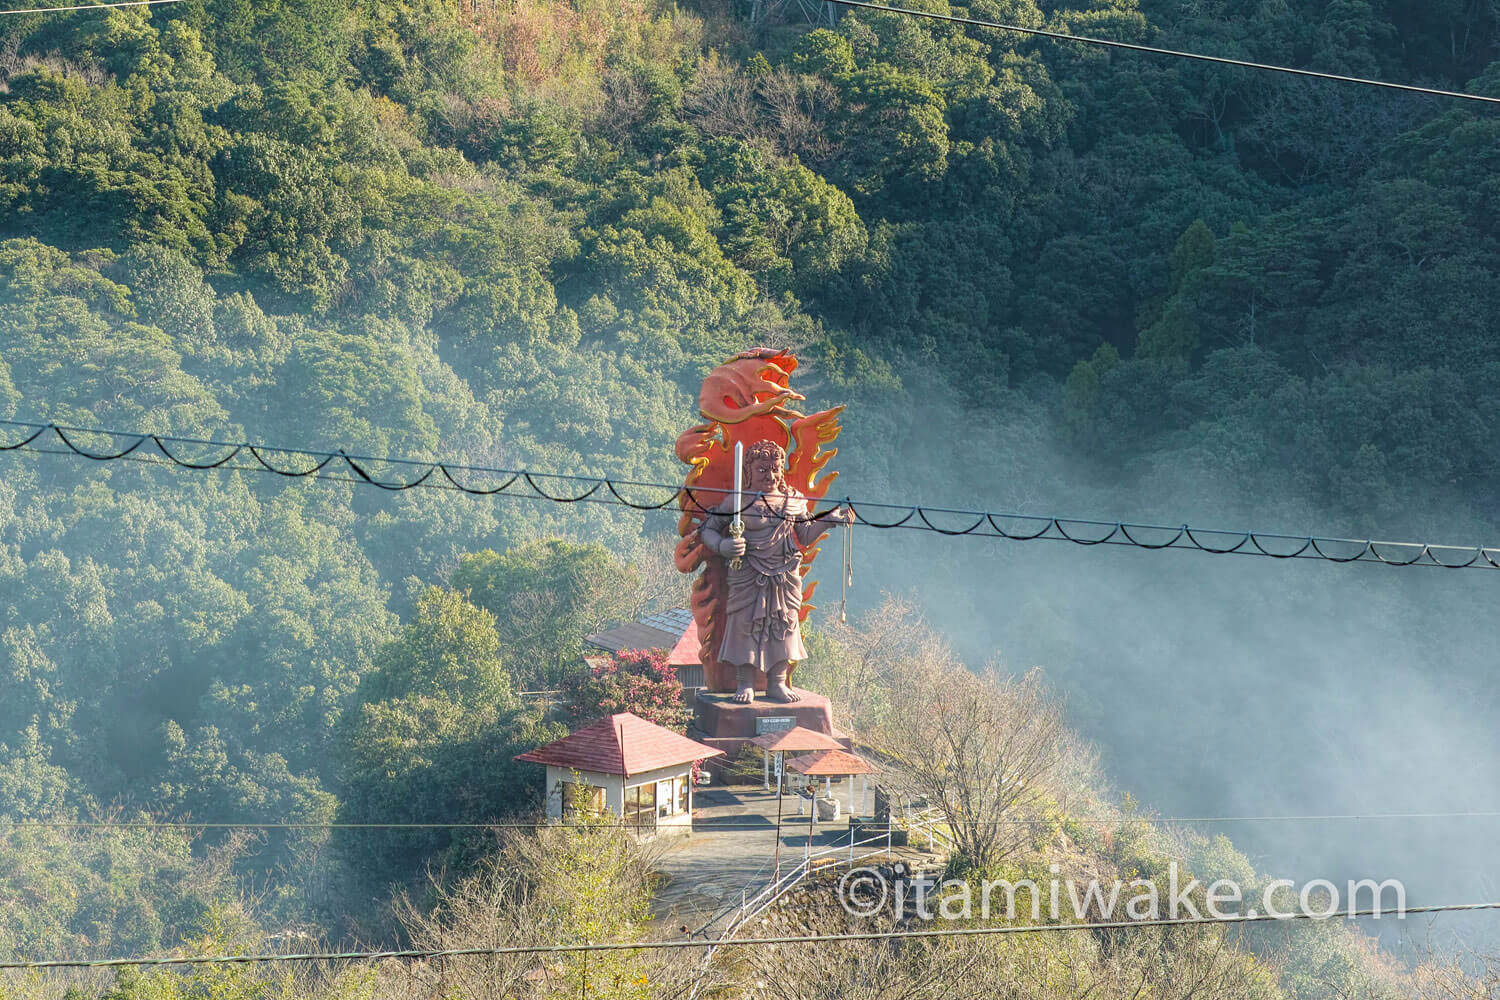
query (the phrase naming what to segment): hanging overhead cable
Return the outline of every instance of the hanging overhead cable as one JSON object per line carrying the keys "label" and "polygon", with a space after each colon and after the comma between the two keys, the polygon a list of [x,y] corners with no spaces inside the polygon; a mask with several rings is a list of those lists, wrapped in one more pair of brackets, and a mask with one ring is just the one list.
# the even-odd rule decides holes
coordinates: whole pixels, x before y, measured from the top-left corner
{"label": "hanging overhead cable", "polygon": [[49,14],[94,11],[121,8],[151,6],[186,2],[186,0],[121,0],[121,2],[64,6],[11,9],[0,10],[0,15]]}
{"label": "hanging overhead cable", "polygon": [[[710,938],[565,943],[438,949],[170,956],[87,960],[62,959],[0,962],[0,969],[24,969],[195,966],[223,964],[403,960],[514,955],[562,954],[760,947],[790,944],[818,944],[865,941],[896,941],[941,938],[1004,937],[1024,935],[1223,925],[1325,921],[1329,919],[1394,916],[1396,911],[1375,908],[1322,915],[1299,910],[1285,912],[1070,923],[969,925],[920,930],[899,930],[822,934],[816,933],[714,940]],[[1471,912],[1500,909],[1500,902],[1485,902],[1404,907],[1401,915]]]}
{"label": "hanging overhead cable", "polygon": [[[98,462],[127,461],[169,465],[188,470],[226,470],[264,472],[287,478],[345,482],[395,492],[417,489],[439,489],[483,497],[496,496],[566,504],[589,503],[622,506],[639,511],[709,511],[721,503],[728,490],[677,484],[468,465],[438,460],[354,455],[341,448],[325,451],[283,446],[0,419],[13,436],[0,442],[0,452],[29,452],[78,456]],[[1357,563],[1461,569],[1500,569],[1500,547],[1468,546],[1157,524],[1001,512],[917,504],[864,501],[847,497],[827,502],[849,508],[857,526],[887,530],[898,529],[1018,541],[1057,540],[1084,546],[1115,545],[1156,551],[1169,550]],[[809,516],[780,515],[791,521],[825,520],[833,507]],[[108,438],[109,445],[96,449],[78,443],[88,436]],[[405,472],[396,478],[376,474],[377,466]]]}
{"label": "hanging overhead cable", "polygon": [[[572,823],[556,820],[514,821],[348,822],[205,821],[162,819],[140,820],[0,820],[0,831],[41,829],[70,831],[115,829],[200,832],[212,830],[313,831],[331,830],[364,831],[552,829],[619,830],[640,830],[639,824],[628,821],[606,823],[594,821]],[[1500,820],[1500,810],[1465,811],[1310,814],[1097,817],[1069,816],[1069,823],[1083,826],[1118,827],[1123,825],[1172,826],[1212,824],[1274,823],[1391,822],[1478,820]],[[705,830],[774,833],[762,818],[730,822],[714,822]],[[1054,818],[1032,817],[1006,817],[995,821],[996,826],[1053,828],[1057,824]]]}
{"label": "hanging overhead cable", "polygon": [[1352,76],[1133,43],[1112,39],[1079,35],[1040,28],[1009,24],[922,10],[894,7],[857,0],[826,0],[842,6],[1011,32],[1057,40],[1250,69],[1367,86],[1437,97],[1453,98],[1500,105],[1500,98],[1483,95]]}

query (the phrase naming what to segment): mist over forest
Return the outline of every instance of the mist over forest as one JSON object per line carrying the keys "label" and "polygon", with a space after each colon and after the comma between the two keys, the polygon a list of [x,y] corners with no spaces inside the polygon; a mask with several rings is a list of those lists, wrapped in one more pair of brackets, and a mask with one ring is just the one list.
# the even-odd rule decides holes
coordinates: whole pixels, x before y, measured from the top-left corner
{"label": "mist over forest", "polygon": [[[754,345],[792,348],[808,410],[845,403],[834,495],[1075,517],[1466,545],[1494,544],[1499,492],[1500,118],[1489,106],[1100,49],[865,10],[840,10],[832,28],[804,24],[794,5],[757,26],[731,4],[528,0],[496,6],[437,0],[190,0],[161,8],[0,19],[0,417],[674,483],[684,476],[671,444],[697,417],[697,385],[723,359]],[[0,458],[0,817],[7,821],[176,818],[228,823],[487,821],[534,807],[540,779],[511,758],[561,731],[517,694],[558,683],[591,628],[685,600],[688,581],[664,570],[674,518],[609,507],[481,498],[10,452]],[[856,530],[851,620],[895,595],[910,599],[969,664],[1041,669],[1117,792],[1162,818],[1500,811],[1490,573]],[[0,900],[48,900],[0,926],[0,955],[134,953],[175,945],[249,881],[266,924],[329,940],[400,938],[384,904],[432,867],[472,865],[484,845],[450,833],[278,831],[250,841],[0,827]],[[930,11],[1500,97],[1500,10],[1481,2],[1158,0],[923,0]],[[1496,817],[1207,823],[1272,876],[1405,879],[1412,904],[1494,898]],[[817,630],[837,607],[833,539],[818,563]],[[1491,935],[1483,916],[1437,924]]]}

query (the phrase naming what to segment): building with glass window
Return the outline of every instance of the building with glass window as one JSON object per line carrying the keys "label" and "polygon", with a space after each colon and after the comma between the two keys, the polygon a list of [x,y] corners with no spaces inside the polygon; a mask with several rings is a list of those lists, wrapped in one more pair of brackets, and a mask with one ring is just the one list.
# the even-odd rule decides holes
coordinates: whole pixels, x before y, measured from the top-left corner
{"label": "building with glass window", "polygon": [[581,728],[562,739],[520,755],[516,759],[546,766],[546,816],[561,821],[571,816],[612,814],[643,834],[691,831],[692,773],[697,762],[720,755],[720,751],[626,712],[609,716]]}

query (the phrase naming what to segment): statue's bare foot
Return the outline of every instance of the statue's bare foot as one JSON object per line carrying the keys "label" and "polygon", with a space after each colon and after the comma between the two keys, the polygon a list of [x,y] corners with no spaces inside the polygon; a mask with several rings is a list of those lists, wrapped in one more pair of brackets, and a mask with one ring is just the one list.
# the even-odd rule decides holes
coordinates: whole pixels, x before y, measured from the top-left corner
{"label": "statue's bare foot", "polygon": [[743,704],[753,703],[754,694],[755,668],[743,664],[736,667],[736,689],[733,699],[734,703]]}
{"label": "statue's bare foot", "polygon": [[772,679],[768,681],[767,695],[770,700],[782,703],[788,703],[800,701],[800,696],[781,679]]}

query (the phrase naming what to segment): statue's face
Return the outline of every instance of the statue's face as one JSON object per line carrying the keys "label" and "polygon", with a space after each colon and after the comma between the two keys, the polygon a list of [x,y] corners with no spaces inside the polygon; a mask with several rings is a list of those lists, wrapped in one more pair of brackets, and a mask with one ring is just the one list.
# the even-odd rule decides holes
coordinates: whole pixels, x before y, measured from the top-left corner
{"label": "statue's face", "polygon": [[747,477],[750,492],[771,493],[777,490],[778,475],[782,472],[783,462],[778,456],[756,457],[749,463]]}

